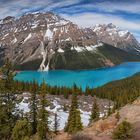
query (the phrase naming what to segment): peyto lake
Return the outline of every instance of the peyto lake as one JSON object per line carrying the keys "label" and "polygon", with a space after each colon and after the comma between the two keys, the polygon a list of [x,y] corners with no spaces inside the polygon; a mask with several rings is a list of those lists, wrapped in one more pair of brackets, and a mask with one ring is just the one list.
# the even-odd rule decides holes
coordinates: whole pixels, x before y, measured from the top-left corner
{"label": "peyto lake", "polygon": [[82,87],[83,90],[87,86],[91,87],[89,88],[101,86],[109,82],[125,78],[130,76],[138,72],[140,72],[140,62],[127,62],[129,63],[124,63],[117,66],[107,68],[103,68],[92,70],[81,70],[77,71],[61,70],[51,70],[47,72],[31,71],[26,71],[18,72],[14,79],[17,80],[22,81],[26,81],[24,82],[35,80],[40,84],[44,78],[45,82],[52,86],[56,85],[59,86],[66,86],[71,87],[75,82],[77,85]]}

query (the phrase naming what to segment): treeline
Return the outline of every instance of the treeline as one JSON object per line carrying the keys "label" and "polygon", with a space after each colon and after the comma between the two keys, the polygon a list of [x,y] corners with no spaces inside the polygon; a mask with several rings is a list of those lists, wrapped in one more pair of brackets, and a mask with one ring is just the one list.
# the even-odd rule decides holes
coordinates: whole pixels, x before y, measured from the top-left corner
{"label": "treeline", "polygon": [[112,82],[105,85],[101,87],[94,89],[92,89],[91,94],[94,95],[95,95],[100,98],[106,98],[110,100],[114,101],[116,109],[117,108],[118,108],[127,104],[127,103],[131,103],[137,98],[140,96],[140,73],[138,73],[128,78]]}
{"label": "treeline", "polygon": [[[71,88],[64,86],[58,87],[60,86],[51,86],[47,84],[46,85],[46,89],[48,94],[55,95],[63,95],[67,98],[68,96],[72,94],[72,93],[73,88],[75,88],[78,90],[78,94],[81,95],[85,92],[82,91],[82,88],[80,88],[74,84],[73,85]],[[39,85],[34,79],[33,81],[29,82],[13,81],[13,89],[15,93],[17,92],[19,94],[25,92],[33,91],[32,90],[33,85],[34,87],[34,83],[36,87],[38,90],[40,86]]]}
{"label": "treeline", "polygon": [[[54,126],[53,131],[49,129],[49,123],[48,121],[49,113],[46,109],[47,102],[47,94],[60,95],[64,95],[65,98],[68,98],[71,94],[71,105],[69,111],[68,121],[67,122],[64,130],[69,133],[73,134],[81,130],[82,130],[83,126],[81,120],[80,111],[78,107],[78,95],[84,94],[86,96],[90,95],[99,97],[100,98],[106,98],[115,102],[113,108],[110,108],[110,105],[107,113],[105,117],[109,116],[113,112],[120,107],[128,103],[130,103],[137,98],[140,94],[140,74],[137,74],[129,78],[128,78],[114,82],[109,83],[102,87],[94,89],[87,87],[85,91],[82,91],[82,88],[77,87],[75,84],[71,88],[63,87],[59,87],[55,86],[53,87],[46,85],[45,80],[39,86],[35,81],[27,83],[16,81],[12,78],[14,77],[11,63],[7,60],[4,66],[0,70],[0,140],[27,140],[31,139],[36,140],[46,140],[51,139],[51,134],[57,134],[58,130],[59,123],[57,117],[57,111],[54,119]],[[29,102],[29,106],[30,110],[28,114],[25,114],[19,110],[18,110],[17,106],[18,102],[16,100],[16,95],[24,92],[30,92],[31,96]],[[95,98],[94,97],[93,105],[90,118],[90,123],[99,120],[99,108]]]}
{"label": "treeline", "polygon": [[[87,86],[84,92],[81,87],[76,86],[76,84],[74,84],[71,88],[64,86],[60,87],[56,86],[52,86],[46,85],[46,89],[48,94],[57,95],[64,95],[65,98],[67,98],[73,93],[73,89],[74,87],[77,91],[78,95],[82,95],[89,96],[87,95],[96,96],[100,98],[106,98],[115,102],[116,109],[117,108],[118,108],[132,102],[139,96],[140,96],[140,73],[131,76],[131,77],[116,81],[109,83],[101,87],[97,88],[92,88],[92,89]],[[24,82],[14,81],[14,91],[19,93],[23,93],[25,91],[31,91],[32,89],[33,84],[34,86],[35,81],[31,82]],[[36,87],[39,91],[39,86],[40,85],[36,84]]]}
{"label": "treeline", "polygon": [[[39,86],[35,81],[34,81],[30,83],[25,83],[14,81],[13,78],[14,77],[11,63],[10,63],[8,59],[5,64],[0,70],[0,76],[1,74],[0,83],[0,139],[3,140],[31,140],[29,139],[36,140],[50,140],[52,135],[56,134],[57,136],[59,124],[57,116],[57,112],[55,113],[53,130],[49,128],[49,123],[48,119],[49,117],[49,113],[46,109],[46,105],[48,104],[47,97],[48,90],[52,92],[52,88],[48,87],[47,86],[44,80],[43,81]],[[73,134],[83,129],[83,125],[81,121],[80,111],[78,107],[78,95],[81,91],[75,84],[72,89],[65,89],[65,92],[69,92],[67,91],[70,90],[69,93],[72,94],[71,102],[71,106],[70,106],[68,119],[64,129],[64,131],[70,133],[68,134]],[[27,91],[31,94],[29,102],[29,112],[25,113],[18,109],[18,103],[20,103],[16,100],[18,92],[20,95],[20,93],[25,90]],[[96,104],[96,100],[93,105],[93,108],[90,119],[90,122],[95,121],[99,119],[99,111],[97,103]],[[60,89],[63,91],[64,87]],[[52,93],[55,92],[54,88]]]}

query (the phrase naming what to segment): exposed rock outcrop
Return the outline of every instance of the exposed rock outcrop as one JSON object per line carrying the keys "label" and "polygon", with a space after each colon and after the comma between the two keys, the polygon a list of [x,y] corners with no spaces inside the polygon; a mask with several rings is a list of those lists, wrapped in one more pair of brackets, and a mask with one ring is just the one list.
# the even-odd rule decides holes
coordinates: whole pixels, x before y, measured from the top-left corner
{"label": "exposed rock outcrop", "polygon": [[[56,69],[74,69],[72,68],[81,69],[86,69],[99,67],[106,66],[112,66],[121,62],[139,60],[138,56],[136,56],[140,54],[140,46],[139,44],[131,33],[119,30],[119,28],[111,24],[105,25],[96,25],[94,29],[88,28],[79,28],[77,25],[50,12],[45,13],[32,13],[24,15],[19,18],[11,17],[10,16],[0,21],[0,66],[7,57],[14,63],[16,69],[20,70],[25,69],[23,70],[37,69],[41,70]],[[113,47],[117,47],[109,52],[106,48],[104,51],[100,51],[104,45],[104,43],[108,44]],[[124,58],[128,53],[133,54],[124,60]],[[119,54],[120,56],[123,52],[123,60],[118,57]],[[119,59],[118,62],[114,62],[113,58]],[[109,54],[112,53],[113,57]],[[79,65],[76,63],[82,63]]]}

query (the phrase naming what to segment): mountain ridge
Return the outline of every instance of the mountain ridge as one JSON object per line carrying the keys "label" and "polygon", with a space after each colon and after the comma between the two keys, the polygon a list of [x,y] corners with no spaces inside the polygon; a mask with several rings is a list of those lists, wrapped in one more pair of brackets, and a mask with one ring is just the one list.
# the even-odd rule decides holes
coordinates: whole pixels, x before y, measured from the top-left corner
{"label": "mountain ridge", "polygon": [[[118,52],[118,48],[126,52],[125,57],[128,53],[132,54],[131,59],[126,59],[125,61],[133,61],[140,60],[139,58],[140,46],[134,37],[131,33],[127,32],[128,36],[130,36],[130,39],[126,40],[126,36],[121,37],[121,42],[119,36],[117,41],[116,36],[112,32],[112,36],[114,36],[115,44],[113,40],[108,36],[108,32],[107,28],[110,28],[109,34],[112,30],[116,30],[118,36],[118,32],[123,33],[112,24],[96,26],[92,29],[93,28],[81,28],[77,25],[72,22],[50,12],[46,13],[30,13],[22,16],[18,18],[10,17],[10,16],[0,21],[0,45],[1,51],[0,49],[1,66],[6,57],[7,58],[12,59],[13,64],[14,64],[16,69],[20,69],[21,65],[26,67],[27,62],[34,68],[31,69],[36,69],[48,71],[46,70],[51,69],[58,69],[55,67],[55,63],[52,63],[52,59],[56,61],[57,54],[59,54],[62,58],[63,65],[68,65],[67,56],[65,57],[65,53],[70,52],[78,52],[77,56],[82,53],[87,59],[80,68],[97,68],[96,63],[99,63],[98,67],[107,66],[105,57],[103,51],[102,53],[97,49],[105,44],[107,47],[107,44],[110,45],[116,49],[115,52]],[[87,53],[88,51],[92,56],[92,61],[94,57],[97,62],[92,63],[90,66],[84,66],[90,59]],[[109,66],[115,65],[111,57],[108,61],[111,62]],[[73,60],[72,64],[70,69],[76,65]],[[94,56],[100,55],[99,60]],[[80,64],[81,57],[80,57],[78,60]],[[124,61],[119,61],[119,63],[124,62]],[[122,43],[124,45],[118,45]],[[101,58],[102,61],[100,65]],[[104,32],[100,31],[103,30]]]}

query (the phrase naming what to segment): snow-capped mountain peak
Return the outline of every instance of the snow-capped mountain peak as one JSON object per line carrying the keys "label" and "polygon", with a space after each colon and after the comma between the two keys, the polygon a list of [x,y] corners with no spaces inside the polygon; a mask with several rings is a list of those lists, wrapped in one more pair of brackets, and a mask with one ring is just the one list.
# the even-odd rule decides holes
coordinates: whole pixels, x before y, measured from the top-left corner
{"label": "snow-capped mountain peak", "polygon": [[95,27],[93,29],[94,33],[95,31],[99,39],[108,44],[110,44],[114,46],[124,50],[126,51],[130,51],[138,53],[139,52],[136,52],[134,48],[140,49],[140,45],[133,35],[133,34],[128,31],[121,30],[119,27],[114,25],[115,24],[110,23],[108,24],[99,24],[95,25]]}
{"label": "snow-capped mountain peak", "polygon": [[[29,13],[17,18],[13,17],[7,17],[1,20],[0,21],[0,57],[2,61],[7,57],[13,60],[14,63],[24,65],[27,63],[34,61],[38,61],[39,65],[35,65],[35,69],[46,70],[50,69],[50,64],[54,56],[58,53],[63,54],[68,51],[72,51],[79,53],[87,52],[92,52],[97,53],[98,48],[104,46],[103,43],[109,44],[120,49],[124,50],[128,52],[134,52],[135,54],[139,54],[140,46],[138,42],[130,32],[121,30],[116,26],[111,23],[106,25],[104,24],[99,24],[92,28],[79,28],[79,26],[51,12],[45,13]],[[104,59],[108,62],[107,58],[103,58],[102,57],[102,62]],[[64,55],[62,60],[65,61]],[[53,68],[56,66],[51,66]]]}

